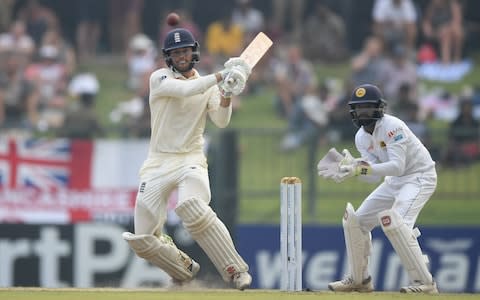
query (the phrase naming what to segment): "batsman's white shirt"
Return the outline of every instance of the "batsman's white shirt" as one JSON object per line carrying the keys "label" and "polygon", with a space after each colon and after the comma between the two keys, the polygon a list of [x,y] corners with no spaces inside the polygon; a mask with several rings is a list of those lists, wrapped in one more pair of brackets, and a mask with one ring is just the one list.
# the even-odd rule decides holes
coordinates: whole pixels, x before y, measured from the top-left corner
{"label": "batsman's white shirt", "polygon": [[177,198],[177,206],[187,199],[196,198],[209,204],[211,196],[208,177],[207,162],[204,152],[204,133],[207,116],[219,127],[226,127],[230,121],[232,111],[231,106],[225,107],[220,106],[220,96],[215,75],[201,76],[195,70],[195,75],[187,79],[180,74],[165,68],[155,71],[150,77],[150,90],[149,101],[151,113],[151,135],[148,155],[140,170],[141,181],[137,195],[135,214],[135,234],[151,234],[160,232],[166,219],[168,200],[171,193],[174,189],[178,189]]}
{"label": "batsman's white shirt", "polygon": [[150,90],[149,101],[151,113],[151,138],[148,156],[140,171],[141,176],[162,165],[167,161],[173,162],[178,161],[178,165],[189,163],[198,163],[206,166],[206,160],[203,153],[204,141],[203,133],[205,129],[207,114],[214,123],[221,128],[226,127],[230,121],[232,110],[231,106],[225,108],[220,106],[220,96],[215,75],[201,76],[195,70],[195,75],[187,79],[180,74],[167,68],[156,70],[150,77]]}
{"label": "batsman's white shirt", "polygon": [[433,193],[436,187],[437,177],[434,163],[429,152],[403,121],[386,113],[383,118],[377,121],[375,128],[372,134],[367,133],[362,127],[358,131],[355,137],[355,144],[362,157],[371,163],[373,176],[385,176],[385,181],[369,195],[356,212],[363,216],[364,225],[370,230],[377,224],[377,213],[383,210],[393,208],[402,216],[408,225],[413,226],[420,211]]}

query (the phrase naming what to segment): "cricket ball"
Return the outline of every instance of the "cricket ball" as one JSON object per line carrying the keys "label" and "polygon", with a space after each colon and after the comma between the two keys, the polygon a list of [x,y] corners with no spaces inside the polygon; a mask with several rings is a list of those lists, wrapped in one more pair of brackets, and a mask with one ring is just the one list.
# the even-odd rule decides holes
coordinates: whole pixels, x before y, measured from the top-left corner
{"label": "cricket ball", "polygon": [[179,24],[180,18],[178,14],[174,12],[172,12],[167,15],[166,21],[169,26],[175,26]]}

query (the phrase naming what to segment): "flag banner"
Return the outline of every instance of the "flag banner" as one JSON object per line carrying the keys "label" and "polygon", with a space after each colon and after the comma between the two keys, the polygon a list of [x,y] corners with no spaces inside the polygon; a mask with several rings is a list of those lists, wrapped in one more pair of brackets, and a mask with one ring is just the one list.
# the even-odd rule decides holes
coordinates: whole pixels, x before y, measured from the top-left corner
{"label": "flag banner", "polygon": [[148,140],[88,140],[13,138],[0,138],[0,222],[27,223],[47,223],[64,224],[74,222],[109,220],[127,221],[132,218],[138,181],[138,171],[148,151]]}

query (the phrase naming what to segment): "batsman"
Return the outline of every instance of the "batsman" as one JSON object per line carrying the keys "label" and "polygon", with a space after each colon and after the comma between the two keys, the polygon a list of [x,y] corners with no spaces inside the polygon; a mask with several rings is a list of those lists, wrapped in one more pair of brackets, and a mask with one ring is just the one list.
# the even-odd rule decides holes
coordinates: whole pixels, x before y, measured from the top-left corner
{"label": "batsman", "polygon": [[212,74],[201,76],[194,67],[200,58],[198,43],[187,29],[177,28],[167,33],[162,49],[166,66],[153,72],[149,80],[149,104],[151,115],[151,135],[148,155],[140,170],[140,183],[137,195],[134,216],[134,233],[126,232],[122,235],[136,254],[168,273],[175,283],[181,284],[193,280],[200,269],[200,265],[176,246],[170,237],[164,233],[163,229],[167,214],[168,197],[174,189],[178,189],[178,198],[175,211],[193,238],[205,252],[225,281],[233,284],[235,288],[242,290],[250,286],[252,278],[248,272],[249,268],[237,251],[228,230],[209,205],[211,197],[206,157],[204,153],[204,133],[207,117],[218,127],[223,128],[229,124],[232,112],[231,96],[241,94],[252,69],[241,57],[230,58],[224,65],[224,69]]}
{"label": "batsman", "polygon": [[400,289],[401,293],[438,293],[437,286],[428,268],[428,258],[424,256],[417,239],[421,232],[414,226],[420,212],[436,189],[437,179],[435,164],[428,150],[401,119],[385,113],[386,103],[379,89],[375,85],[365,84],[355,88],[348,104],[353,123],[359,128],[355,136],[355,146],[362,157],[354,158],[346,148],[341,155],[333,147],[317,165],[319,175],[339,183],[351,177],[370,182],[377,182],[384,178],[382,183],[366,197],[356,211],[349,202],[342,220],[349,268],[349,272],[343,280],[332,282],[327,286],[330,290],[342,292],[370,292],[374,290],[373,281],[368,269],[369,258],[371,251],[371,232],[374,227],[380,226],[396,252],[409,276],[410,284]]}

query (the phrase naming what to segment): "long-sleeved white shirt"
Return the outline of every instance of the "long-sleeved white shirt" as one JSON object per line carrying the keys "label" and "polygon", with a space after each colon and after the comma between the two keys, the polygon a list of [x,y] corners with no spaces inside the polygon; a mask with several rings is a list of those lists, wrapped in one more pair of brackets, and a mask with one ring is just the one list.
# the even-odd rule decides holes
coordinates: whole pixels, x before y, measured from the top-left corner
{"label": "long-sleeved white shirt", "polygon": [[357,132],[355,138],[355,144],[362,157],[371,163],[372,171],[372,176],[388,176],[399,177],[419,172],[424,172],[433,168],[435,164],[429,152],[403,121],[391,115],[385,114],[383,118],[377,121],[375,128],[372,134],[367,133],[362,127]]}
{"label": "long-sleeved white shirt", "polygon": [[217,127],[224,128],[229,124],[232,111],[231,105],[227,107],[220,106],[220,96],[215,75],[200,76],[196,70],[195,75],[187,79],[180,74],[165,67],[152,73],[150,77],[150,89],[149,102],[151,113],[151,136],[148,156],[139,173],[143,174],[149,170],[173,160],[175,164],[192,163],[206,163],[203,153],[204,139],[203,135],[205,129],[207,114]]}

